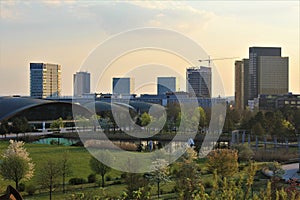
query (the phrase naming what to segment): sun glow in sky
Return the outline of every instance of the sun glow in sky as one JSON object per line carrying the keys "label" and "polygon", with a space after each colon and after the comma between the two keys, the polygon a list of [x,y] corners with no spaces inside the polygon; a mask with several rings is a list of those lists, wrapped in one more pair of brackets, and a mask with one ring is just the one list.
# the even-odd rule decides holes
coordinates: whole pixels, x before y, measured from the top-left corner
{"label": "sun glow in sky", "polygon": [[[29,95],[29,63],[35,61],[58,63],[62,65],[62,95],[72,95],[73,74],[80,69],[84,61],[95,47],[111,36],[131,29],[145,27],[154,27],[171,29],[187,36],[195,41],[213,58],[236,57],[240,59],[248,57],[248,47],[253,46],[269,46],[282,47],[282,56],[289,56],[289,90],[294,93],[300,93],[299,56],[300,43],[299,1],[228,1],[156,2],[122,2],[78,1],[0,1],[0,96],[17,94],[24,95]],[[234,96],[234,59],[214,61],[223,81],[226,96]],[[108,83],[98,87],[97,92],[111,92],[111,77],[107,77]],[[152,88],[147,91],[153,94]],[[185,77],[184,70],[181,75]],[[114,76],[119,76],[118,71]]]}

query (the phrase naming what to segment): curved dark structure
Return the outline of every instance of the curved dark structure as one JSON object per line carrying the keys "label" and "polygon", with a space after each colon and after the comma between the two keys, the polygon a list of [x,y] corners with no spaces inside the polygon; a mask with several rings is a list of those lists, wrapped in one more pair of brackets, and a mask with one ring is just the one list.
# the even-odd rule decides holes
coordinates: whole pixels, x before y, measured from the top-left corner
{"label": "curved dark structure", "polygon": [[64,119],[73,119],[72,109],[78,109],[82,115],[87,116],[85,117],[91,116],[91,112],[87,109],[79,105],[74,104],[66,102],[48,101],[50,100],[35,99],[24,97],[0,97],[0,121],[4,120],[8,120],[15,117],[25,117],[29,121],[40,121],[55,120],[61,117]]}

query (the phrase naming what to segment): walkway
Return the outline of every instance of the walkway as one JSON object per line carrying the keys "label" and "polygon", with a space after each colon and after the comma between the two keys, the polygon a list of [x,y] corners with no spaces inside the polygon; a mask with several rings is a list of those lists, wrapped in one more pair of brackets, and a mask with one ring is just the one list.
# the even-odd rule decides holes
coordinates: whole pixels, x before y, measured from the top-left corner
{"label": "walkway", "polygon": [[283,177],[286,181],[290,179],[291,178],[297,178],[295,179],[300,180],[300,174],[298,173],[297,173],[299,169],[299,163],[294,163],[292,164],[282,165],[283,170],[285,170],[285,175],[284,173]]}

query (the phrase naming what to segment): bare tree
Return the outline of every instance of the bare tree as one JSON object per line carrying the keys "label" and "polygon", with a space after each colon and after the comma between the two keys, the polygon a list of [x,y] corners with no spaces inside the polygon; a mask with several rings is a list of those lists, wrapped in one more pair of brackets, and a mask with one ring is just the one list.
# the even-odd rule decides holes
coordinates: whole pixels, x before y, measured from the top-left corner
{"label": "bare tree", "polygon": [[72,172],[71,164],[69,160],[69,154],[68,152],[64,152],[61,159],[60,163],[61,169],[62,180],[63,188],[63,193],[65,193],[65,178],[73,173]]}
{"label": "bare tree", "polygon": [[53,159],[48,159],[46,162],[42,163],[41,167],[39,170],[38,177],[38,181],[42,187],[47,188],[49,192],[49,199],[52,200],[52,193],[54,190],[57,183],[59,182],[58,179],[60,177],[61,173],[61,169],[59,161],[57,161]]}
{"label": "bare tree", "polygon": [[[102,187],[106,186],[105,185],[105,180],[104,178],[107,173],[111,170],[111,168],[100,161],[96,158],[95,157],[91,157],[90,162],[90,166],[91,168],[96,174],[100,174],[102,178]],[[98,154],[98,156],[105,160],[105,163],[111,163],[113,159],[111,155],[107,152],[100,151]]]}

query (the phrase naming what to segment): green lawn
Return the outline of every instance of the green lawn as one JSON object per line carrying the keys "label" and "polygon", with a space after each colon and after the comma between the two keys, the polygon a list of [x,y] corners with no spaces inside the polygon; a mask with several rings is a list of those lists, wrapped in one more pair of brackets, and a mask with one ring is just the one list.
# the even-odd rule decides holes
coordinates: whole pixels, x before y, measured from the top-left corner
{"label": "green lawn", "polygon": [[[69,157],[73,172],[71,176],[67,177],[67,182],[71,178],[75,177],[88,179],[87,178],[89,174],[93,173],[89,165],[90,154],[86,149],[82,147],[64,146],[49,145],[41,144],[25,144],[25,147],[29,153],[32,159],[36,166],[36,171],[40,170],[41,163],[45,161],[50,158],[55,159],[59,159],[65,151],[69,152],[70,157]],[[5,181],[0,178],[0,194],[4,193],[8,184],[15,186],[14,182],[10,181]],[[111,178],[120,177],[121,172],[115,170],[111,170],[107,175],[111,177]],[[0,141],[0,152],[2,153],[6,149],[9,144],[8,142]],[[36,185],[37,180],[35,176],[29,181],[25,182],[25,185],[32,184]]]}
{"label": "green lawn", "polygon": [[[88,151],[83,147],[61,146],[41,144],[28,144],[30,143],[24,145],[31,157],[36,166],[36,171],[40,170],[41,164],[43,162],[50,158],[55,159],[59,159],[65,151],[68,151],[70,156],[69,158],[72,166],[73,174],[67,178],[67,182],[71,178],[75,177],[87,179],[87,176],[92,173],[89,164],[90,155]],[[66,187],[67,191],[66,195],[62,193],[62,187],[58,187],[56,191],[53,194],[53,199],[65,199],[72,194],[83,192],[86,194],[91,194],[98,195],[104,192],[95,184],[84,184],[80,185],[74,186],[67,185]],[[104,190],[107,195],[112,196],[118,196],[122,194],[122,192],[126,190],[126,184],[111,185],[114,181],[114,179],[121,176],[122,172],[112,170],[107,174],[113,181],[107,181],[107,186]],[[33,196],[28,196],[26,192],[21,192],[27,200],[45,200],[49,199],[49,193],[45,190],[37,190]],[[161,190],[165,192],[170,192],[174,188],[175,182],[169,182],[167,183],[161,183]],[[8,184],[15,186],[13,181],[5,181],[0,178],[0,194],[4,193]],[[3,153],[9,144],[7,141],[0,141],[0,152]],[[24,182],[26,186],[27,185],[32,184],[38,187],[37,182],[37,178],[35,175],[30,181]],[[153,185],[151,192],[154,196],[157,192],[157,188]],[[165,194],[161,196],[167,197],[173,194]],[[96,177],[100,180],[100,176]]]}

